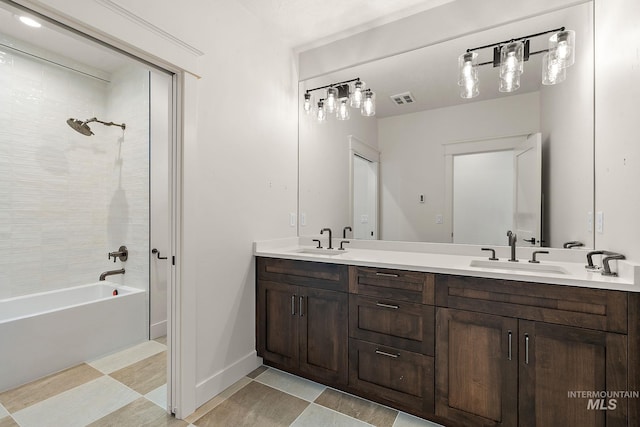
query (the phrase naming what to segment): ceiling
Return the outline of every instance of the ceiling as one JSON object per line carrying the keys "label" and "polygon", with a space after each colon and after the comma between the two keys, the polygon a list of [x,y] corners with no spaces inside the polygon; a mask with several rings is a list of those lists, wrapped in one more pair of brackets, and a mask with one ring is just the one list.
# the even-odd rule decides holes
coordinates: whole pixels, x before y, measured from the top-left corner
{"label": "ceiling", "polygon": [[319,43],[323,44],[382,24],[396,20],[454,1],[454,0],[293,0],[236,0],[249,11],[275,30],[285,41],[293,47]]}

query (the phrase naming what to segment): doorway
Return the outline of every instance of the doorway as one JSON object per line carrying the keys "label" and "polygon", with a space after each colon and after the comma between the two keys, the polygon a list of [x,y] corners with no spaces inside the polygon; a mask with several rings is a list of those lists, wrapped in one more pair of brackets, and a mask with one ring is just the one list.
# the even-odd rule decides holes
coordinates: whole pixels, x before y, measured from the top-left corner
{"label": "doorway", "polygon": [[378,202],[379,198],[379,152],[355,137],[349,136],[350,150],[349,149],[350,162],[350,214],[353,230],[353,237],[356,239],[375,240],[379,238],[379,232],[378,228],[379,218]]}

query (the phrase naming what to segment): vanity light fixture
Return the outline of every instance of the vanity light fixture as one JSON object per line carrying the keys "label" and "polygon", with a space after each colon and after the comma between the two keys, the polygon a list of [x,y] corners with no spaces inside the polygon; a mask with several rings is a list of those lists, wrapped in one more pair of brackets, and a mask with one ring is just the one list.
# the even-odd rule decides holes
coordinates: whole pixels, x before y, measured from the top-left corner
{"label": "vanity light fixture", "polygon": [[[365,89],[365,83],[358,78],[344,81],[306,90],[304,94],[303,110],[307,114],[314,113],[315,118],[320,122],[324,122],[329,115],[335,115],[338,121],[349,120],[351,113],[350,108],[358,108],[363,116],[371,116],[375,115],[375,94],[369,89]],[[320,98],[315,109],[313,107],[313,101],[312,92],[321,90],[325,90],[325,98]]]}
{"label": "vanity light fixture", "polygon": [[[552,85],[564,81],[566,77],[566,68],[574,64],[575,60],[575,32],[562,27],[513,39],[469,49],[458,58],[458,84],[460,88],[460,96],[467,99],[479,96],[477,67],[490,64],[499,69],[499,92],[512,92],[520,88],[520,78],[524,71],[524,62],[528,61],[531,55],[544,54],[543,60],[542,81],[543,85]],[[553,33],[548,42],[548,49],[530,52],[530,39]],[[488,48],[493,48],[493,60],[485,62],[478,63],[478,51]]]}

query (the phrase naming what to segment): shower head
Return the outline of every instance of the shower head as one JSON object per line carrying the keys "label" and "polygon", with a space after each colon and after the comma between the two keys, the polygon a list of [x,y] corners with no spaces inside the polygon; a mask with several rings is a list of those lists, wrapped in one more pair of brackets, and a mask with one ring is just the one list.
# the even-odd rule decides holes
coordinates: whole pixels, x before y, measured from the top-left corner
{"label": "shower head", "polygon": [[106,122],[99,120],[95,117],[84,121],[78,119],[70,118],[67,120],[67,124],[73,129],[83,135],[88,136],[94,135],[89,126],[88,127],[88,123],[97,122],[107,126],[116,126],[121,127],[124,131],[126,127],[125,123],[119,124],[112,122]]}

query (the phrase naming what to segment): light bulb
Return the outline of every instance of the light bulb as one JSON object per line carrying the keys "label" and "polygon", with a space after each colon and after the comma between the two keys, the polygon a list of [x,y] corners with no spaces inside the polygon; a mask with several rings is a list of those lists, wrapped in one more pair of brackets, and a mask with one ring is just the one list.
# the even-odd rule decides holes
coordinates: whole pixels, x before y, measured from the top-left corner
{"label": "light bulb", "polygon": [[309,93],[305,93],[304,96],[304,101],[303,108],[305,113],[307,114],[311,114],[313,110],[311,94]]}
{"label": "light bulb", "polygon": [[316,114],[316,119],[317,117],[318,122],[325,122],[327,117],[326,109],[323,98],[322,100],[321,98],[318,103]]}
{"label": "light bulb", "polygon": [[516,72],[512,72],[505,75],[501,77],[500,81],[499,92],[512,92],[516,90],[520,87],[520,73]]}
{"label": "light bulb", "polygon": [[350,96],[350,106],[354,108],[361,108],[363,100],[363,94],[364,82],[358,80],[354,84],[354,89]]}
{"label": "light bulb", "polygon": [[375,115],[375,94],[369,90],[367,90],[364,95],[363,103],[361,109],[361,114],[364,116],[371,116]]}
{"label": "light bulb", "polygon": [[508,43],[500,48],[500,74],[503,78],[508,74],[516,73],[521,74],[524,70],[523,64],[524,60],[524,43],[521,41]]}
{"label": "light bulb", "polygon": [[566,76],[566,68],[564,68],[560,65],[559,61],[553,59],[549,53],[547,53],[543,56],[542,67],[542,85],[553,85],[561,82],[565,80]]}
{"label": "light bulb", "polygon": [[563,68],[569,67],[575,63],[575,31],[571,30],[561,31],[551,36],[549,40],[549,48],[550,60],[555,61]]}
{"label": "light bulb", "polygon": [[327,89],[325,104],[326,111],[330,114],[335,113],[338,105],[338,92],[336,88],[332,87]]}
{"label": "light bulb", "polygon": [[474,52],[467,52],[467,53],[460,55],[458,59],[459,76],[458,77],[458,85],[467,85],[469,80],[477,81],[477,60],[478,54]]}
{"label": "light bulb", "polygon": [[469,99],[475,97],[479,95],[479,91],[478,84],[477,80],[467,79],[464,84],[460,85],[460,96],[465,99]]}
{"label": "light bulb", "polygon": [[340,120],[348,120],[350,116],[349,107],[348,102],[349,104],[349,102],[348,98],[341,98],[339,106],[337,112],[337,119]]}

